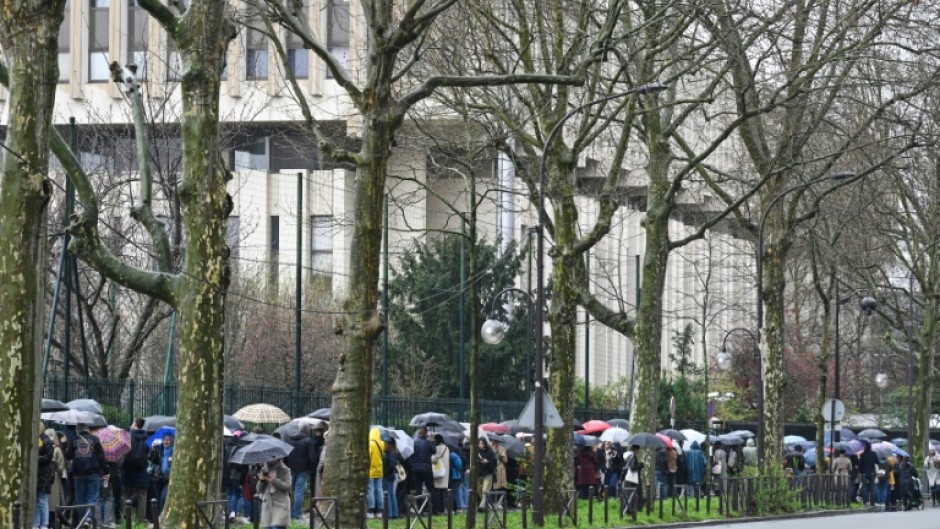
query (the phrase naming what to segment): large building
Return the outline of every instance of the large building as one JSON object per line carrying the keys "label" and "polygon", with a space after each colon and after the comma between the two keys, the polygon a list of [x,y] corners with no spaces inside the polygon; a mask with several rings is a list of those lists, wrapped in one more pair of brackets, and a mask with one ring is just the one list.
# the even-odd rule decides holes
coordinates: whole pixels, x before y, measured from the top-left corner
{"label": "large building", "polygon": [[[223,84],[221,110],[230,147],[225,154],[236,173],[230,188],[236,205],[229,224],[234,263],[241,274],[258,276],[276,286],[292,284],[297,251],[297,229],[301,229],[302,265],[308,277],[326,278],[337,297],[345,288],[351,234],[353,170],[323,161],[313,143],[299,128],[300,113],[285,84],[284,73],[272,43],[259,31],[244,29],[229,48]],[[163,172],[171,176],[180,150],[177,135],[179,58],[162,29],[133,0],[70,0],[59,40],[60,87],[56,103],[56,122],[64,127],[72,116],[78,121],[83,164],[92,172],[103,176],[134,171],[131,113],[108,72],[109,62],[135,63],[145,84],[148,108],[154,123],[158,159],[166,162]],[[663,331],[663,351],[672,352],[674,335],[690,324],[695,338],[691,361],[699,365],[719,348],[726,329],[750,324],[753,304],[752,244],[737,238],[728,224],[720,224],[704,238],[672,253],[664,295],[666,327]],[[465,182],[436,170],[431,150],[413,134],[403,134],[402,144],[395,150],[388,187],[391,256],[424,236],[459,226],[450,205],[465,203]],[[632,313],[643,282],[639,267],[644,251],[645,186],[634,182],[628,203],[618,212],[612,232],[589,254],[593,291],[607,304]],[[535,217],[507,159],[494,155],[482,165],[481,193],[497,197],[483,204],[479,227],[483,238],[523,241]],[[333,127],[335,137],[355,143],[356,118],[336,82],[327,73],[321,61],[294,39],[286,39],[288,58],[318,117]],[[579,313],[578,376],[588,376],[592,385],[607,385],[630,380],[634,356],[630,340]],[[356,22],[359,3],[340,0],[310,0],[307,15],[311,26],[319,29],[331,51],[356,70],[360,27]],[[707,194],[684,191],[670,229],[676,239],[689,234],[700,220],[721,206]],[[585,231],[596,216],[596,203],[587,195],[577,198]],[[590,180],[594,160],[584,159],[582,179]],[[663,355],[663,370],[674,369],[670,354]],[[518,285],[526,289],[530,278],[522,276]],[[132,192],[118,190],[118,195],[130,200]]]}

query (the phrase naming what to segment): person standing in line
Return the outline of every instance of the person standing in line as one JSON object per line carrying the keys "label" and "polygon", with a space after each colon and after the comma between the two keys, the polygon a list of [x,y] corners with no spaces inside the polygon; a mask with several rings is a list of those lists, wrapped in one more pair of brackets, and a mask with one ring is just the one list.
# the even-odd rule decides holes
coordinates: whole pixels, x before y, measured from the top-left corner
{"label": "person standing in line", "polygon": [[285,464],[291,471],[292,481],[293,501],[291,511],[291,519],[296,521],[300,520],[308,482],[311,474],[315,469],[318,458],[317,449],[313,440],[309,433],[307,426],[302,425],[298,430],[287,435],[285,441],[293,447],[285,460]]}
{"label": "person standing in line", "polygon": [[579,498],[591,500],[590,488],[594,486],[596,482],[597,465],[595,451],[592,447],[586,446],[581,446],[578,452],[576,460],[576,485]]}
{"label": "person standing in line", "polygon": [[705,482],[706,464],[706,459],[703,451],[697,441],[693,441],[686,455],[686,464],[687,482],[689,486],[690,493],[695,497],[700,495]]}
{"label": "person standing in line", "polygon": [[394,519],[398,517],[398,505],[396,492],[398,480],[398,455],[397,444],[394,438],[384,442],[384,450],[383,473],[383,489],[388,497],[388,508],[386,514],[387,518]]}
{"label": "person standing in line", "polygon": [[674,446],[669,446],[666,450],[666,470],[667,488],[667,497],[674,497],[677,483],[678,469],[678,454]]}
{"label": "person standing in line", "polygon": [[722,494],[726,488],[728,473],[728,468],[727,453],[721,441],[715,443],[715,448],[712,457],[712,466],[711,471],[712,475],[713,487],[717,488],[719,494]]}
{"label": "person standing in line", "polygon": [[409,459],[411,466],[411,482],[415,495],[421,495],[423,486],[428,495],[433,495],[434,489],[434,481],[432,471],[432,456],[435,452],[435,448],[431,442],[427,439],[427,429],[422,427],[418,429],[414,442],[413,453]]}
{"label": "person standing in line", "polygon": [[[65,456],[72,461],[72,478],[74,486],[74,497],[75,505],[96,505],[99,499],[102,479],[108,479],[108,469],[101,443],[96,436],[92,435],[87,424],[79,424],[76,428],[76,434],[70,443]],[[78,515],[83,518],[91,514],[88,509],[83,509]]]}
{"label": "person standing in line", "polygon": [[612,498],[617,498],[617,487],[623,471],[624,461],[621,448],[609,441],[605,442],[603,455],[606,464],[605,483],[607,497]]}
{"label": "person standing in line", "polygon": [[257,491],[261,498],[260,526],[266,529],[286,529],[290,526],[292,478],[290,469],[285,465],[281,459],[277,459],[260,466],[257,475]]}
{"label": "person standing in line", "polygon": [[49,528],[49,518],[50,496],[56,477],[56,471],[54,459],[55,449],[53,442],[45,433],[44,425],[40,421],[39,426],[37,467],[36,502],[33,527],[44,529]]}
{"label": "person standing in line", "polygon": [[55,479],[52,486],[49,500],[50,516],[53,516],[56,508],[65,504],[66,493],[64,489],[67,477],[67,465],[63,451],[60,442],[60,436],[52,429],[50,428],[45,431],[46,436],[53,442],[53,465],[55,473]]}
{"label": "person standing in line", "polygon": [[837,456],[833,462],[833,473],[836,477],[837,483],[837,490],[844,490],[846,499],[851,499],[851,489],[850,477],[852,470],[852,462],[845,454],[845,450],[841,448],[837,450]]}
{"label": "person standing in line", "polygon": [[444,442],[442,434],[434,434],[434,452],[432,455],[432,473],[434,489],[432,495],[432,506],[434,514],[440,514],[444,513],[445,505],[445,500],[450,479],[450,450]]}
{"label": "person standing in line", "polygon": [[862,439],[863,448],[859,458],[859,469],[860,489],[861,495],[856,499],[864,505],[875,506],[877,495],[876,490],[876,478],[878,458],[872,451],[870,442]]}
{"label": "person standing in line", "polygon": [[925,457],[923,466],[926,483],[924,484],[927,492],[928,490],[931,500],[932,506],[936,506],[940,500],[940,457],[937,456],[936,451],[931,444],[927,457]]}
{"label": "person standing in line", "polygon": [[624,476],[623,485],[625,493],[623,496],[628,505],[621,506],[621,510],[631,514],[636,513],[643,503],[644,496],[643,491],[642,471],[645,465],[638,459],[640,447],[637,445],[632,445],[628,451],[624,454]]}
{"label": "person standing in line", "polygon": [[480,499],[478,510],[483,511],[487,500],[487,496],[493,485],[493,477],[496,467],[496,454],[482,436],[478,441],[478,459],[479,467],[478,484],[479,490],[477,491]]}
{"label": "person standing in line", "polygon": [[173,452],[174,452],[174,437],[169,434],[164,435],[160,444],[155,444],[150,453],[148,471],[155,489],[155,496],[158,501],[158,509],[156,513],[151,513],[154,519],[160,516],[165,505],[169,481],[171,476]]}
{"label": "person standing in line", "polygon": [[384,465],[383,461],[385,452],[384,447],[384,443],[381,438],[381,434],[379,428],[371,428],[369,435],[369,447],[368,451],[369,465],[368,485],[367,494],[368,518],[380,518],[383,510],[383,487]]}

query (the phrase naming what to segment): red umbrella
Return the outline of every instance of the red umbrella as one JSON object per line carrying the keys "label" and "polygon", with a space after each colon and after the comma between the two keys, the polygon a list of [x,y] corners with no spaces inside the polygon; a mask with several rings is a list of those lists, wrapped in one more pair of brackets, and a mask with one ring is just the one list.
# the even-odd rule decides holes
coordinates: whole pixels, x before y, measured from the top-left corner
{"label": "red umbrella", "polygon": [[591,420],[583,423],[583,429],[577,433],[584,435],[589,435],[599,433],[611,428],[609,424],[603,421],[599,420]]}
{"label": "red umbrella", "polygon": [[674,444],[673,440],[669,437],[665,435],[660,433],[656,433],[656,436],[660,439],[665,443],[667,448],[672,448]]}
{"label": "red umbrella", "polygon": [[120,461],[131,449],[131,437],[129,432],[113,426],[100,429],[94,432],[100,441],[107,461],[115,463]]}
{"label": "red umbrella", "polygon": [[497,423],[485,423],[480,425],[480,429],[500,435],[508,434],[509,430],[507,426]]}

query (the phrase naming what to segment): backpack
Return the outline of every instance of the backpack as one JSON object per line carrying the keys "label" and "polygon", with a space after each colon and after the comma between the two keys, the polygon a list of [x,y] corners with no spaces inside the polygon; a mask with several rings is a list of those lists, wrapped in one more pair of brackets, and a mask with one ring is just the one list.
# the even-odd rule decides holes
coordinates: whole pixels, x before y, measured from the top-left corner
{"label": "backpack", "polygon": [[452,451],[450,453],[451,474],[450,478],[454,480],[461,479],[462,476],[463,464],[462,460],[459,455]]}
{"label": "backpack", "polygon": [[129,470],[140,471],[147,468],[149,451],[146,442],[147,438],[142,436],[132,436],[132,442],[131,449],[125,459],[125,465]]}
{"label": "backpack", "polygon": [[79,433],[73,441],[75,449],[72,464],[72,472],[76,475],[88,475],[99,471],[101,466],[94,449],[93,443],[87,439],[85,433]]}

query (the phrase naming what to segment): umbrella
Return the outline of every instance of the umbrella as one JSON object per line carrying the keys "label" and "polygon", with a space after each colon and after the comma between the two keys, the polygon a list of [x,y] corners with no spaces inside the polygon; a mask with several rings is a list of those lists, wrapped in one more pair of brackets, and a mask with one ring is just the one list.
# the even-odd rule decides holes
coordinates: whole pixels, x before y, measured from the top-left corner
{"label": "umbrella", "polygon": [[815,448],[811,448],[804,453],[804,461],[806,466],[812,467],[816,467],[816,452]]}
{"label": "umbrella", "polygon": [[267,436],[254,441],[235,452],[231,458],[231,463],[247,465],[267,463],[274,460],[285,458],[293,450],[292,446],[278,439]]}
{"label": "umbrella", "polygon": [[429,412],[414,416],[408,424],[413,427],[441,427],[447,425],[457,425],[462,432],[462,428],[456,422],[448,416],[441,413]]}
{"label": "umbrella", "polygon": [[864,445],[862,441],[857,439],[853,439],[846,442],[847,454],[849,449],[855,452],[855,454],[861,454],[864,450]]}
{"label": "umbrella", "polygon": [[908,442],[906,438],[896,438],[891,441],[894,445],[901,447],[904,447],[908,445]]}
{"label": "umbrella", "polygon": [[329,421],[331,417],[331,408],[321,408],[307,415],[307,417]]}
{"label": "umbrella", "polygon": [[510,435],[514,435],[520,433],[532,433],[532,429],[525,427],[519,425],[519,421],[516,419],[505,421],[500,423],[507,428]]}
{"label": "umbrella", "polygon": [[524,444],[513,436],[507,434],[505,435],[498,435],[492,440],[497,440],[502,443],[508,457],[512,459],[518,459],[524,456],[526,452]]}
{"label": "umbrella", "polygon": [[612,419],[606,422],[612,427],[623,428],[621,429],[629,430],[629,422],[624,419]]}
{"label": "umbrella", "polygon": [[734,435],[742,438],[746,440],[747,439],[755,438],[756,434],[748,430],[736,430],[729,433],[728,435]]}
{"label": "umbrella", "polygon": [[414,440],[405,432],[397,429],[392,431],[396,441],[396,447],[401,454],[403,458],[407,460],[414,452]]}
{"label": "umbrella", "polygon": [[154,441],[158,441],[162,440],[164,436],[169,435],[174,438],[176,434],[176,428],[172,427],[162,427],[147,439],[147,446],[149,447],[153,445]]}
{"label": "umbrella", "polygon": [[858,433],[857,436],[859,438],[869,440],[878,440],[886,438],[887,434],[877,429],[867,429]]}
{"label": "umbrella", "polygon": [[612,427],[607,423],[603,421],[597,420],[590,420],[583,424],[582,429],[578,433],[583,435],[588,434],[594,434],[602,432]]}
{"label": "umbrella", "polygon": [[622,444],[629,436],[629,432],[625,429],[617,427],[606,429],[600,436],[600,440],[604,442],[610,442],[618,444]]}
{"label": "umbrella", "polygon": [[288,423],[280,426],[273,432],[278,433],[285,437],[295,433],[299,433],[304,428],[313,429],[317,427],[324,427],[325,429],[326,421],[304,417],[302,418],[294,419]]}
{"label": "umbrella", "polygon": [[99,415],[103,415],[103,409],[100,403],[92,399],[82,399],[71,400],[67,405],[71,409]]}
{"label": "umbrella", "polygon": [[224,427],[228,428],[233,431],[238,430],[245,430],[245,426],[242,422],[235,418],[230,415],[224,415],[223,419],[223,423]]}
{"label": "umbrella", "polygon": [[693,442],[698,442],[700,446],[705,442],[707,438],[705,434],[692,429],[686,429],[679,431],[685,436],[687,440],[682,443],[682,449],[687,452],[690,449]]}
{"label": "umbrella", "polygon": [[664,448],[667,446],[665,442],[655,434],[643,432],[634,434],[627,439],[625,445],[628,446],[634,446],[653,448]]}
{"label": "umbrella", "polygon": [[673,440],[669,437],[660,433],[656,433],[655,435],[663,441],[667,448],[673,448],[674,444]]}
{"label": "umbrella", "polygon": [[805,442],[808,440],[802,436],[796,435],[786,435],[783,440],[784,445],[794,445],[801,442]]}
{"label": "umbrella", "polygon": [[236,419],[246,422],[258,424],[281,424],[289,422],[291,419],[284,411],[274,406],[267,404],[253,404],[240,409],[232,416]]}
{"label": "umbrella", "polygon": [[672,429],[667,429],[659,431],[659,433],[666,436],[675,441],[682,442],[687,440],[686,436],[680,432],[676,430]]}
{"label": "umbrella", "polygon": [[120,462],[123,457],[131,451],[131,437],[130,432],[113,426],[108,427],[99,429],[94,433],[100,441],[104,452],[105,458],[108,462],[115,463]]}
{"label": "umbrella", "polygon": [[259,440],[268,439],[277,439],[271,435],[265,434],[247,433],[249,434],[242,435],[238,440],[238,444],[243,445],[247,445]]}
{"label": "umbrella", "polygon": [[43,398],[42,403],[41,412],[46,413],[62,411],[66,411],[70,409],[67,405],[57,400],[53,399],[49,399]]}
{"label": "umbrella", "polygon": [[380,439],[384,442],[395,438],[392,429],[379,425],[370,425],[370,432],[373,430],[378,430],[380,435]]}
{"label": "umbrella", "polygon": [[572,420],[572,427],[575,431],[583,429],[583,425],[578,419],[574,418]]}
{"label": "umbrella", "polygon": [[719,442],[727,446],[739,446],[744,444],[744,440],[740,437],[733,435],[727,435],[720,435],[714,438],[714,442],[717,443]]}
{"label": "umbrella", "polygon": [[598,438],[590,435],[585,435],[577,433],[573,434],[574,446],[597,446],[600,442]]}
{"label": "umbrella", "polygon": [[94,427],[103,427],[107,425],[107,422],[102,415],[87,412],[74,409],[69,410],[49,413],[41,413],[41,419],[66,425],[74,425],[83,424]]}
{"label": "umbrella", "polygon": [[176,418],[171,416],[155,415],[145,418],[144,430],[148,432],[155,432],[164,427],[176,427]]}
{"label": "umbrella", "polygon": [[227,427],[223,426],[223,437],[233,437],[234,435],[232,431]]}
{"label": "umbrella", "polygon": [[480,425],[480,429],[497,434],[502,435],[509,433],[509,428],[501,424],[497,423],[485,423]]}

